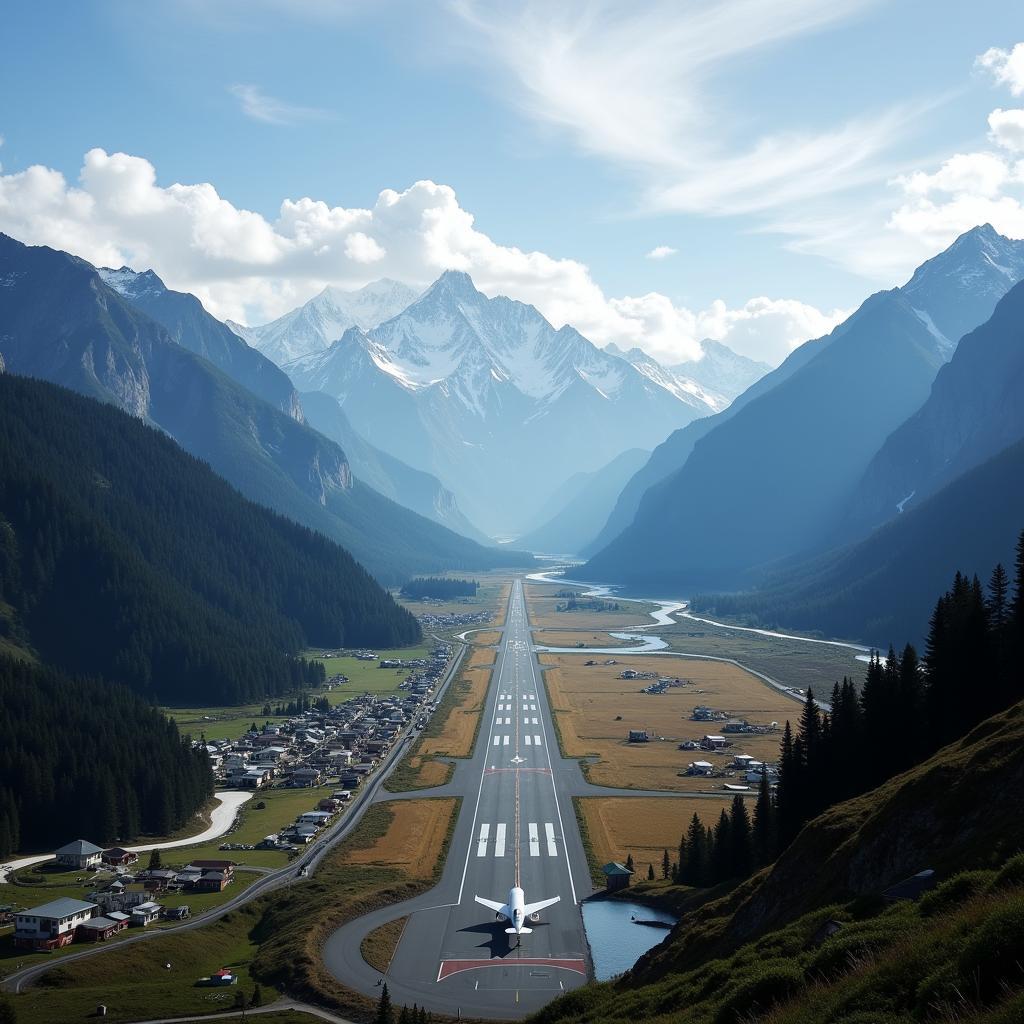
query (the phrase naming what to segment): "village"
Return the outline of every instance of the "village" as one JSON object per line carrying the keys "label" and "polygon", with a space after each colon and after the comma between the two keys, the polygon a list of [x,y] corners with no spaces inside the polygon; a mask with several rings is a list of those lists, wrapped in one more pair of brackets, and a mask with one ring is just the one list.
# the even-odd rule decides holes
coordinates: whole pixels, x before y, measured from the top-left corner
{"label": "village", "polygon": [[[393,695],[363,693],[331,706],[325,699],[283,722],[249,729],[236,740],[197,740],[208,754],[218,788],[264,791],[317,790],[315,802],[290,821],[280,821],[256,843],[222,842],[221,851],[277,851],[288,859],[321,837],[336,822],[355,793],[406,733],[421,730],[436,707],[434,697],[452,660],[453,647],[439,642],[425,659],[378,658],[372,651],[333,652],[360,660],[378,660],[380,670],[410,670]],[[120,847],[104,848],[80,837],[59,848],[38,867],[48,880],[83,872],[74,882],[84,884],[83,899],[65,895],[26,909],[4,908],[1,923],[15,926],[11,938],[14,948],[39,952],[58,949],[76,942],[103,942],[128,929],[188,919],[197,900],[206,910],[214,899],[239,882],[239,872],[268,869],[248,868],[231,859],[196,857],[179,866],[164,866],[159,848],[151,850],[146,866],[139,868],[140,854]],[[343,675],[327,679],[328,689],[346,681]],[[269,806],[269,799],[255,803],[257,808]],[[323,786],[335,787],[325,796]],[[8,880],[18,885],[16,874]]]}

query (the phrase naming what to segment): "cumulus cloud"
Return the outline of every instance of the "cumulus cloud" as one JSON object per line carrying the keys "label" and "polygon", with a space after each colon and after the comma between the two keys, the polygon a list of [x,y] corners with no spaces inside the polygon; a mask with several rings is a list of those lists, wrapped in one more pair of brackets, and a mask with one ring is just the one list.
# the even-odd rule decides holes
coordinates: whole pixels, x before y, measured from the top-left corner
{"label": "cumulus cloud", "polygon": [[658,245],[645,254],[645,258],[652,260],[662,260],[677,254],[678,249],[672,247],[667,245]]}
{"label": "cumulus cloud", "polygon": [[1024,152],[1024,109],[1012,109],[1006,110],[998,108],[990,113],[988,119],[990,140],[1002,148],[1015,152]]}
{"label": "cumulus cloud", "polygon": [[653,293],[639,297],[608,298],[582,262],[497,243],[478,229],[449,186],[421,180],[404,191],[382,190],[372,208],[334,207],[309,197],[284,200],[274,220],[232,205],[209,183],[159,185],[154,165],[141,157],[95,149],[87,152],[76,186],[57,171],[39,165],[0,177],[0,229],[23,241],[69,250],[98,265],[153,268],[170,287],[196,293],[216,316],[251,323],[264,322],[298,305],[329,284],[353,288],[386,276],[423,288],[447,269],[466,270],[486,295],[503,294],[536,305],[554,325],[571,324],[596,343],[641,348],[670,363],[700,357],[699,340],[709,335],[755,357],[776,361],[797,343],[822,333],[835,317],[793,300],[755,299],[737,311],[718,303],[700,313],[677,307],[666,296]]}
{"label": "cumulus cloud", "polygon": [[1018,96],[1024,94],[1024,43],[1018,43],[1010,50],[996,47],[992,47],[976,59],[977,66],[991,74],[997,83],[1008,87],[1013,95]]}
{"label": "cumulus cloud", "polygon": [[257,85],[237,83],[230,86],[228,90],[239,102],[242,112],[250,119],[276,125],[292,124],[298,121],[323,119],[330,115],[327,111],[317,108],[298,105],[267,95]]}

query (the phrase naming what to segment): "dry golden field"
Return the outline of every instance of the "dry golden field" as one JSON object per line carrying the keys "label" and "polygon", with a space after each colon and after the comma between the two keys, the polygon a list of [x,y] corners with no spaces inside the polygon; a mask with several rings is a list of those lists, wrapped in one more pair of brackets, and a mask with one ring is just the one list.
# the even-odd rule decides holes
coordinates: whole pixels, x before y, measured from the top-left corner
{"label": "dry golden field", "polygon": [[411,878],[424,879],[432,877],[456,806],[456,798],[433,798],[420,800],[391,801],[382,805],[393,816],[386,831],[375,839],[372,844],[349,850],[345,855],[344,863],[398,868]]}
{"label": "dry golden field", "polygon": [[[690,792],[722,789],[722,780],[677,775],[693,760],[705,760],[725,766],[735,753],[747,753],[759,759],[775,760],[782,730],[765,735],[735,736],[727,753],[716,754],[678,749],[679,742],[721,732],[721,723],[690,721],[691,712],[696,705],[707,705],[758,725],[797,719],[801,706],[735,665],[654,655],[618,656],[619,665],[586,667],[582,655],[539,655],[544,674],[553,711],[565,754],[571,757],[597,756],[587,771],[591,782],[608,786]],[[650,681],[618,679],[619,672],[627,668],[684,678],[690,682],[658,695],[639,692]],[[646,730],[654,738],[645,744],[626,741],[630,730]]]}
{"label": "dry golden field", "polygon": [[497,644],[501,638],[501,630],[484,630],[479,632],[470,633],[467,638],[472,644],[480,646],[489,646]]}
{"label": "dry golden field", "polygon": [[728,809],[730,801],[683,797],[676,798],[615,797],[599,798],[583,798],[579,801],[595,862],[598,867],[610,861],[624,862],[629,854],[633,856],[638,880],[646,876],[646,865],[652,862],[660,878],[662,854],[667,848],[671,860],[677,860],[680,838],[696,812],[707,827],[716,824],[722,809]]}
{"label": "dry golden field", "polygon": [[362,942],[360,950],[364,960],[382,974],[386,973],[409,918],[405,916],[388,922],[368,933]]}
{"label": "dry golden field", "polygon": [[416,753],[422,760],[437,754],[454,757],[470,757],[478,720],[483,708],[495,658],[495,651],[488,648],[477,648],[470,652],[460,670],[460,678],[452,682],[452,686],[462,689],[438,736],[423,736],[418,744]]}
{"label": "dry golden field", "polygon": [[636,645],[634,641],[626,641],[613,638],[609,633],[590,629],[567,630],[549,629],[536,629],[533,633],[533,642],[540,646],[563,647],[574,647],[581,642],[585,646],[578,649],[630,646]]}
{"label": "dry golden field", "polygon": [[606,629],[617,630],[651,622],[647,611],[655,606],[637,602],[623,602],[619,610],[558,612],[555,607],[559,604],[564,604],[566,599],[554,597],[560,587],[541,584],[525,584],[524,589],[531,626],[539,628],[574,629]]}

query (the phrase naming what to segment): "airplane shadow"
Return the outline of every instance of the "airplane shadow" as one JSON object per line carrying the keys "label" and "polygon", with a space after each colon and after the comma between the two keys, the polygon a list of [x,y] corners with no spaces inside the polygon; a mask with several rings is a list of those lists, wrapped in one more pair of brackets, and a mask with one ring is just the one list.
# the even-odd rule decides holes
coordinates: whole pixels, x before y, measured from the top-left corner
{"label": "airplane shadow", "polygon": [[[489,958],[494,959],[504,958],[514,953],[521,948],[513,936],[506,934],[504,930],[506,926],[504,922],[497,922],[489,923],[485,922],[460,928],[459,933],[474,933],[489,936],[477,948],[488,950]],[[531,928],[535,930],[549,926],[545,922],[531,923]]]}

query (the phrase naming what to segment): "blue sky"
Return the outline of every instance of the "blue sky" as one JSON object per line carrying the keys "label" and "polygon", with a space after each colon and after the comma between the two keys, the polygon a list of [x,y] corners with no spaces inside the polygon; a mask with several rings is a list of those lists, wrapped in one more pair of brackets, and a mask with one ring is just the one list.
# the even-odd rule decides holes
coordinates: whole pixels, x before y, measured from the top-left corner
{"label": "blue sky", "polygon": [[[254,320],[277,314],[329,283],[357,285],[385,273],[425,284],[444,262],[462,262],[483,287],[537,303],[552,319],[569,318],[598,341],[638,343],[665,359],[690,354],[696,335],[717,336],[773,362],[881,286],[895,284],[979,215],[1020,236],[1024,143],[1010,114],[999,142],[988,118],[1024,106],[1016,87],[1014,46],[1024,38],[1024,13],[1004,0],[875,2],[800,0],[648,3],[416,2],[349,0],[121,2],[18,4],[8,12],[0,71],[0,228],[28,241],[61,245],[87,257],[150,262],[170,283],[197,291],[216,313]],[[403,193],[420,179],[451,187],[455,198],[410,197],[392,206],[392,221],[360,217],[359,240],[343,247],[339,214],[304,254],[279,218],[282,200],[307,197],[345,211],[373,210],[382,189]],[[154,168],[150,183],[140,165],[97,161],[91,186],[78,180],[87,151],[136,157]],[[164,193],[173,184],[210,184],[224,203]],[[447,224],[443,246],[422,238],[424,217]],[[312,253],[344,247],[350,258],[317,262]],[[23,178],[33,164],[60,173],[55,176]],[[661,245],[677,251],[659,260],[644,255]],[[1005,53],[980,66],[976,60],[993,48]],[[269,229],[238,213],[252,210]]]}

